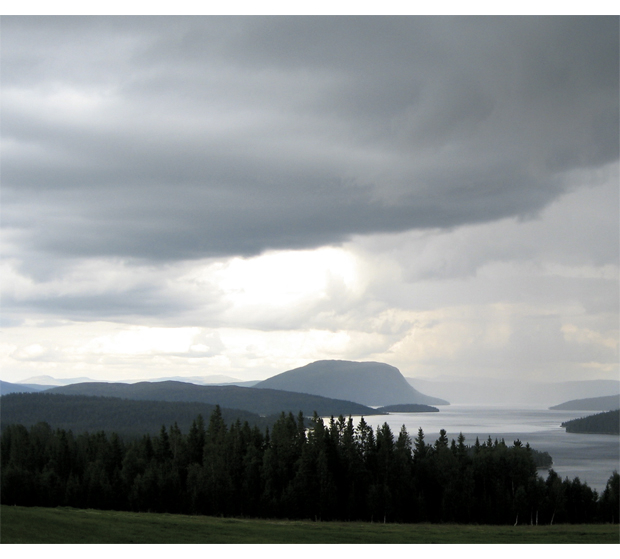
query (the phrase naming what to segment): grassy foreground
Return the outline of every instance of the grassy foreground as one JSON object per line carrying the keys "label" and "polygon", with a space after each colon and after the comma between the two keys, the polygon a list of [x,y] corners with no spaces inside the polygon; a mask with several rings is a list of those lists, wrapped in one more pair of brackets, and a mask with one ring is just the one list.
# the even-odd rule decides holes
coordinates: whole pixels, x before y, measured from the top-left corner
{"label": "grassy foreground", "polygon": [[0,542],[4,544],[15,543],[103,543],[238,544],[281,543],[296,544],[377,543],[381,544],[438,543],[444,544],[489,543],[551,543],[555,544],[578,543],[620,543],[619,525],[492,526],[444,525],[423,524],[413,525],[269,520],[217,518],[213,517],[54,508],[2,506],[0,510],[1,525]]}

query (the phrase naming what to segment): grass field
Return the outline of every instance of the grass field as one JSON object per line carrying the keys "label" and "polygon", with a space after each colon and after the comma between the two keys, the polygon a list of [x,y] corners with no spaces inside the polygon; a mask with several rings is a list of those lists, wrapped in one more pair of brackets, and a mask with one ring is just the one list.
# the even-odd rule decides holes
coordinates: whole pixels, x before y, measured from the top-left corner
{"label": "grass field", "polygon": [[576,543],[620,543],[619,525],[492,526],[444,525],[423,524],[413,525],[269,520],[216,518],[212,517],[53,508],[2,506],[0,510],[0,543],[95,543],[244,544],[277,543],[300,544],[373,543],[382,544],[441,543],[446,544],[485,543],[555,543],[559,544]]}

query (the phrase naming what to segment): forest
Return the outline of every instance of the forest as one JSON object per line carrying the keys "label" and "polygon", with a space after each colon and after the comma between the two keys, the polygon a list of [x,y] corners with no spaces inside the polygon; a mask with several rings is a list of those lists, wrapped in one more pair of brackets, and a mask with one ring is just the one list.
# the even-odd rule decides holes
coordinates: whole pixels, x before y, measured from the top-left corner
{"label": "forest", "polygon": [[269,430],[237,421],[228,427],[217,405],[206,424],[201,416],[196,417],[186,435],[175,425],[161,428],[159,434],[129,440],[102,431],[78,435],[40,422],[29,429],[19,424],[5,425],[1,439],[1,502],[8,505],[49,506],[178,513],[220,516],[387,522],[445,522],[491,524],[530,524],[618,522],[618,473],[614,472],[601,496],[577,478],[562,480],[552,469],[545,481],[537,475],[533,449],[517,440],[510,446],[503,441],[492,440],[466,445],[462,434],[450,443],[443,429],[433,444],[427,443],[421,428],[413,440],[404,427],[395,435],[386,422],[375,432],[362,417],[356,427],[351,417],[332,418],[325,423],[316,413],[308,430],[303,415],[282,414]]}
{"label": "forest", "polygon": [[[37,423],[42,422],[76,433],[98,431],[115,432],[125,440],[146,434],[157,435],[162,425],[172,425],[176,422],[180,429],[187,432],[198,415],[208,418],[215,408],[215,404],[198,402],[133,400],[115,397],[51,394],[42,392],[31,394],[8,394],[0,398],[0,414],[2,425],[21,424],[29,428]],[[272,425],[278,419],[279,414],[261,416],[250,411],[221,407],[221,413],[225,422],[230,425],[238,419],[263,429]]]}
{"label": "forest", "polygon": [[566,428],[567,433],[581,433],[604,434],[609,434],[616,435],[620,434],[620,410],[616,409],[611,411],[604,412],[568,421],[562,423],[561,426]]}

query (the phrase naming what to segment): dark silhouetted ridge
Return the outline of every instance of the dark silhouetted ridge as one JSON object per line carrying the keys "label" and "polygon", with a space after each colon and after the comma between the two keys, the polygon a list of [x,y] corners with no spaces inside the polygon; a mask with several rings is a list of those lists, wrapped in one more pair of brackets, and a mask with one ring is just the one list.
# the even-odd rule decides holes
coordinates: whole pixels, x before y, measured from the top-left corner
{"label": "dark silhouetted ridge", "polygon": [[49,389],[44,393],[113,397],[137,400],[201,402],[223,407],[250,411],[262,415],[278,414],[283,411],[297,414],[300,410],[309,417],[314,411],[323,416],[336,415],[370,415],[379,413],[371,408],[354,402],[322,397],[316,395],[288,392],[281,390],[264,390],[235,386],[206,386],[174,381],[165,381],[161,382],[142,382],[133,384],[92,382],[76,384]]}

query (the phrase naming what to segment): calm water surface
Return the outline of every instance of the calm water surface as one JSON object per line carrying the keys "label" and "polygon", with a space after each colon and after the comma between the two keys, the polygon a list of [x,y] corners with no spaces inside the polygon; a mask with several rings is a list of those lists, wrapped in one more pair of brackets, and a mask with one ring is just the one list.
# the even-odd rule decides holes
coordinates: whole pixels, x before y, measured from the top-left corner
{"label": "calm water surface", "polygon": [[[598,412],[565,411],[542,409],[538,407],[524,407],[516,408],[497,406],[450,405],[439,407],[440,413],[397,413],[384,416],[371,416],[364,419],[375,429],[387,422],[396,436],[404,423],[411,437],[416,437],[419,426],[424,430],[426,443],[433,444],[438,437],[440,429],[446,429],[449,439],[456,439],[461,431],[466,438],[466,444],[473,445],[477,436],[483,443],[489,436],[504,440],[510,446],[518,437],[524,444],[528,441],[533,449],[549,452],[553,459],[553,468],[563,479],[578,477],[600,493],[614,470],[620,471],[620,437],[611,435],[568,434],[560,425],[563,421],[594,414]],[[546,478],[547,472],[540,472]]]}

